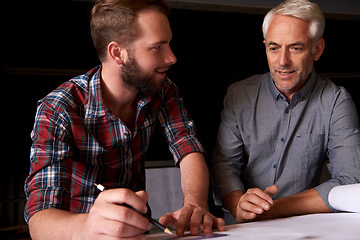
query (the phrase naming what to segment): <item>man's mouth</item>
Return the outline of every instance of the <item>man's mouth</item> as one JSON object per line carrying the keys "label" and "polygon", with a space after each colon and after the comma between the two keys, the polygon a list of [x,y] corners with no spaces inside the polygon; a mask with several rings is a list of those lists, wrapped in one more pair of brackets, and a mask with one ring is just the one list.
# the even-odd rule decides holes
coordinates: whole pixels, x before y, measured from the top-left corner
{"label": "man's mouth", "polygon": [[170,68],[171,67],[166,67],[168,68],[157,69],[154,71],[161,73],[167,72]]}
{"label": "man's mouth", "polygon": [[162,75],[165,77],[167,73],[167,71],[171,68],[169,67],[165,68],[155,70],[155,73]]}
{"label": "man's mouth", "polygon": [[278,72],[281,76],[286,77],[296,72],[296,70],[276,70],[276,72]]}
{"label": "man's mouth", "polygon": [[279,73],[283,75],[287,75],[295,72],[296,71],[278,71]]}

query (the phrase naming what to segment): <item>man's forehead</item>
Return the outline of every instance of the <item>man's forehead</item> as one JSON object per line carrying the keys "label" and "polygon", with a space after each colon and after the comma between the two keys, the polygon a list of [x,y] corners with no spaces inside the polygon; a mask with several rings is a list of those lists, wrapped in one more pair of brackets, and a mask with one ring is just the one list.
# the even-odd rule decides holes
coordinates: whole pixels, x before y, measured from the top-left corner
{"label": "man's forehead", "polygon": [[309,32],[310,22],[295,17],[276,14],[270,23],[266,38],[267,43],[274,42],[279,44],[284,41],[288,43],[288,44],[292,44],[296,42],[304,42],[302,43],[308,42],[310,37]]}
{"label": "man's forehead", "polygon": [[149,43],[162,42],[171,40],[172,34],[170,26],[166,15],[156,10],[150,9],[140,11],[137,15],[138,15],[138,20],[139,26],[142,32],[142,37],[147,39]]}

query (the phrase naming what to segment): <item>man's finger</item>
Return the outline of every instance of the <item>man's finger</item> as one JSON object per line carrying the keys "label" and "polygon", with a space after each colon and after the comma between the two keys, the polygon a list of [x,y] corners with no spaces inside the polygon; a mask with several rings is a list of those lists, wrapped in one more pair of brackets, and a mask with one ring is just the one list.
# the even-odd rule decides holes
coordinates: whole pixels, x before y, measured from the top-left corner
{"label": "man's finger", "polygon": [[[125,206],[110,203],[100,203],[102,204],[98,206],[94,206],[90,211],[93,212],[95,211],[105,219],[116,222],[120,223],[124,223],[142,230],[142,232],[149,230],[151,227],[151,225],[148,220],[137,212]],[[120,232],[122,227],[118,227]]]}
{"label": "man's finger", "polygon": [[[249,201],[240,201],[238,207],[241,210],[252,213],[258,214],[262,214],[264,210],[262,207]],[[264,202],[266,201],[261,200]]]}
{"label": "man's finger", "polygon": [[237,222],[243,222],[248,220],[252,220],[252,219],[256,218],[257,214],[255,213],[244,210],[239,207],[237,209],[236,216],[235,218]]}
{"label": "man's finger", "polygon": [[204,211],[201,211],[203,210],[199,208],[195,208],[192,210],[192,214],[190,220],[190,233],[193,235],[198,235],[199,233],[200,226],[202,223],[204,215]]}
{"label": "man's finger", "polygon": [[136,193],[130,190],[131,189],[122,188],[118,188],[116,189],[110,189],[100,193],[98,198],[100,199],[104,199],[106,202],[116,204],[126,204],[132,207],[138,211],[139,212],[145,214],[148,210],[146,205],[148,198],[148,194],[144,191],[140,191]]}
{"label": "man's finger", "polygon": [[[261,214],[263,210],[268,210],[271,208],[272,204],[272,200],[271,197],[265,193],[261,193],[263,194],[263,198],[261,197],[257,194],[253,193],[248,193],[250,194],[243,195],[242,200],[241,198],[240,203],[249,203],[252,205],[248,205],[244,206],[240,205],[241,208],[251,212],[254,212],[258,214]],[[267,198],[270,198],[271,200],[271,202],[269,202],[270,200]],[[250,207],[251,208],[246,208],[246,207]]]}
{"label": "man's finger", "polygon": [[255,188],[253,189],[249,189],[245,195],[246,196],[251,196],[251,194],[254,194],[260,198],[266,201],[271,205],[273,205],[273,200],[269,194],[264,191],[260,190],[262,189]]}
{"label": "man's finger", "polygon": [[190,223],[190,220],[193,213],[192,207],[183,207],[181,211],[181,213],[177,221],[176,226],[176,235],[179,236],[183,236],[185,231],[188,227],[188,223]]}
{"label": "man's finger", "polygon": [[279,189],[278,186],[274,185],[267,187],[264,192],[270,195],[271,196],[272,196],[278,193]]}
{"label": "man's finger", "polygon": [[109,220],[104,219],[102,229],[104,235],[115,237],[130,237],[139,235],[144,234],[144,232],[148,230],[144,230],[125,223],[117,221]]}
{"label": "man's finger", "polygon": [[213,217],[213,226],[212,224],[213,228],[217,229],[216,228],[220,231],[225,231],[225,223],[224,219],[215,217]]}

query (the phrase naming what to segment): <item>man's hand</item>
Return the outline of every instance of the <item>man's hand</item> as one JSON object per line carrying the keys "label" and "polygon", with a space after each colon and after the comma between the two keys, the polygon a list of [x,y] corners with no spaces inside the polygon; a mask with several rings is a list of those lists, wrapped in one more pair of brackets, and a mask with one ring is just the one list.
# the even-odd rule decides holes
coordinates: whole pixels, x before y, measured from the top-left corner
{"label": "man's hand", "polygon": [[[146,231],[150,230],[152,225],[145,217],[138,213],[139,212],[144,214],[147,212],[147,208],[146,204],[148,200],[148,194],[144,191],[134,192],[128,189],[111,189],[100,193],[94,204],[90,210],[83,224],[82,239],[97,239],[127,237],[141,236]],[[128,204],[138,211],[137,212],[121,204]]]}
{"label": "man's hand", "polygon": [[176,228],[176,235],[183,236],[185,231],[189,228],[191,234],[195,235],[199,234],[199,230],[202,229],[205,234],[211,233],[213,228],[217,228],[220,232],[225,230],[225,224],[223,218],[217,218],[205,209],[193,205],[187,204],[180,209],[172,213],[168,213],[160,218],[159,220],[163,225],[167,226],[169,225]]}
{"label": "man's hand", "polygon": [[258,188],[252,188],[247,190],[245,194],[235,192],[229,198],[224,200],[229,204],[226,204],[229,209],[237,222],[245,222],[250,221],[255,219],[266,211],[270,210],[274,203],[271,196],[276,194],[280,190],[276,185],[272,185],[267,188],[263,191]]}
{"label": "man's hand", "polygon": [[[137,212],[144,213],[148,212],[146,204],[148,199],[148,194],[144,191],[134,192],[128,189],[118,189],[105,190],[104,192],[100,193],[94,204],[88,213],[75,214],[61,209],[45,209],[38,212],[31,217],[29,221],[29,228],[32,239],[117,239],[126,237],[130,237],[135,240],[146,239],[144,232],[150,230],[151,225],[147,219]],[[127,204],[133,207],[136,211],[122,205]]]}

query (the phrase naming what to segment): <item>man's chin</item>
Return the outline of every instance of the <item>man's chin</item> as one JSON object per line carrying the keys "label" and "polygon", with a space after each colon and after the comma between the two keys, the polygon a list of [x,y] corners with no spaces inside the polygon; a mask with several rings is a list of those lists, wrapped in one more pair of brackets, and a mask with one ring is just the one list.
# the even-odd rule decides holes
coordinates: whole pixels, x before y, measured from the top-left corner
{"label": "man's chin", "polygon": [[293,82],[295,81],[291,79],[282,79],[280,80],[278,79],[274,81],[276,86],[279,90],[291,90],[295,88],[299,83],[298,81]]}

